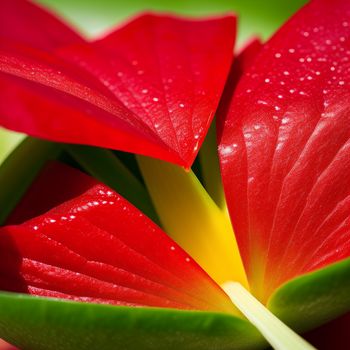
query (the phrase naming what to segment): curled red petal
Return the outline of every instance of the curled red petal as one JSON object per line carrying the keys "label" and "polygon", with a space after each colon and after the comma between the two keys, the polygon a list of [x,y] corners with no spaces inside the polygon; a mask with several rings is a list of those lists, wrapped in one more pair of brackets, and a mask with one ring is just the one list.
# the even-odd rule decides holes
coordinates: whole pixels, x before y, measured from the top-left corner
{"label": "curled red petal", "polygon": [[[53,50],[30,40],[13,40],[9,33],[1,37],[0,68],[0,89],[3,101],[0,111],[0,124],[8,128],[53,140],[94,145],[148,155],[177,163],[187,167],[191,166],[211,122],[222,92],[232,59],[235,36],[235,17],[230,16],[197,20],[192,20],[166,15],[145,14],[136,18],[99,41],[91,42],[62,40]],[[24,12],[29,3],[16,0],[12,5],[7,2],[4,11],[12,13],[19,7]],[[46,18],[46,13],[34,8],[27,13],[33,12],[32,32],[38,30],[35,18]],[[49,34],[60,25],[49,17],[45,22],[48,28],[48,38],[38,38],[38,42],[51,39]],[[6,33],[10,32],[7,21]],[[24,25],[29,25],[27,17]],[[39,50],[45,50],[45,55]]]}
{"label": "curled red petal", "polygon": [[[124,199],[107,187],[91,179],[89,188],[80,195],[56,207],[44,214],[18,225],[7,226],[0,229],[0,290],[28,293],[34,295],[82,301],[132,306],[151,306],[187,309],[232,311],[232,305],[223,291],[188,255],[150,220]],[[51,166],[60,174],[67,172],[76,183],[80,175],[83,186],[88,185],[87,176],[54,162]],[[71,196],[75,190],[62,188],[52,178],[46,180],[54,189],[49,193],[54,193],[65,192],[65,196]]]}
{"label": "curled red petal", "polygon": [[16,207],[12,212],[6,222],[7,225],[20,224],[32,218],[43,214],[55,207],[82,194],[98,183],[95,179],[67,165],[53,161],[50,161],[40,172]]}
{"label": "curled red petal", "polygon": [[276,286],[293,277],[350,256],[350,182],[350,88],[350,5],[348,1],[313,0],[297,13],[264,47],[236,89],[225,117],[225,127],[220,142],[220,155],[224,184],[232,220],[250,281],[256,294],[265,299]]}

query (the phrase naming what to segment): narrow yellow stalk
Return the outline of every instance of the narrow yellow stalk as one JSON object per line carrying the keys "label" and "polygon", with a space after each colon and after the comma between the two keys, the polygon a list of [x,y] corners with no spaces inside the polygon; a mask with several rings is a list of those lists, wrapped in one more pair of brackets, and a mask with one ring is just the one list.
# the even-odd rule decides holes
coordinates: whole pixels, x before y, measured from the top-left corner
{"label": "narrow yellow stalk", "polygon": [[139,165],[148,189],[163,227],[168,234],[191,255],[216,282],[220,284],[233,279],[248,287],[247,280],[233,231],[228,217],[213,201],[192,171],[186,171],[180,167],[169,163],[147,157],[137,156]]}

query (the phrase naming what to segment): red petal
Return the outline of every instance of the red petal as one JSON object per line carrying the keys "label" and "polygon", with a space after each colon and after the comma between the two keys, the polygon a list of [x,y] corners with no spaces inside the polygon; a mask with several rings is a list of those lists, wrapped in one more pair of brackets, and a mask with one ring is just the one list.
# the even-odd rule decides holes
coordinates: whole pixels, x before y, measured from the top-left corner
{"label": "red petal", "polygon": [[41,215],[62,203],[83,194],[90,188],[98,183],[95,179],[71,167],[61,163],[54,162],[50,162],[39,174],[19,203],[8,218],[6,224],[19,224],[32,218]]}
{"label": "red petal", "polygon": [[225,188],[231,216],[249,278],[256,293],[264,299],[278,285],[295,276],[350,256],[350,218],[350,109],[349,105],[350,93],[350,3],[344,0],[331,1],[315,0],[305,7],[288,22],[281,29],[265,46],[252,67],[241,81],[230,104],[220,145],[221,163]]}
{"label": "red petal", "polygon": [[50,51],[63,46],[83,42],[83,39],[76,33],[57,18],[52,15],[44,9],[26,0],[2,0],[0,5],[1,9],[0,14],[0,35],[1,39],[5,39],[22,43],[32,47]]}
{"label": "red petal", "polygon": [[19,350],[1,339],[0,340],[0,350]]}
{"label": "red petal", "polygon": [[[82,301],[123,305],[135,305],[226,311],[232,310],[232,305],[221,289],[210,278],[185,252],[154,224],[123,198],[105,186],[97,182],[81,195],[53,209],[47,213],[17,226],[6,226],[0,230],[0,289],[26,293],[37,295]],[[59,187],[54,181],[50,183],[57,193],[67,189]],[[74,182],[78,179],[80,172],[70,169]],[[68,169],[55,164],[56,171],[62,174]],[[82,183],[87,183],[85,174],[81,174]]]}
{"label": "red petal", "polygon": [[243,74],[247,71],[250,66],[254,61],[256,57],[262,48],[262,44],[259,38],[254,37],[249,40],[239,52],[235,58],[230,70],[229,76],[218,108],[216,121],[217,135],[217,139],[220,140],[223,132],[224,127],[225,117],[228,111],[233,94]]}
{"label": "red petal", "polygon": [[[235,33],[235,18],[231,16],[211,19],[193,20],[147,14],[135,19],[101,40],[91,43],[72,44],[68,47],[57,50],[50,57],[22,45],[2,38],[0,62],[0,85],[2,98],[8,102],[0,108],[0,123],[8,128],[53,140],[75,143],[84,143],[148,155],[175,162],[187,167],[191,165],[205,136],[217,106],[231,64]],[[10,12],[18,5],[17,1]]]}

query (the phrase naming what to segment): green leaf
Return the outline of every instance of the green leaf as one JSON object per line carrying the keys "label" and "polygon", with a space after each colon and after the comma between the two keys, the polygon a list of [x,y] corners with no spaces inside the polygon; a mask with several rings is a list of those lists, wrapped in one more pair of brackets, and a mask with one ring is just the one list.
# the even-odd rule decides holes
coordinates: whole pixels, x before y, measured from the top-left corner
{"label": "green leaf", "polygon": [[183,311],[170,309],[138,308],[121,307],[63,301],[9,293],[0,293],[0,337],[23,349],[48,350],[115,350],[119,349],[128,350],[142,349],[177,350],[205,350],[209,349],[224,350],[247,349],[251,350],[264,348],[266,343],[259,333],[248,321],[226,314],[192,311]]}
{"label": "green leaf", "polygon": [[280,319],[295,330],[299,332],[304,332],[314,328],[350,311],[350,258],[340,262],[332,264],[322,269],[304,275],[296,278],[288,282],[277,289],[271,297],[268,303],[268,308]]}
{"label": "green leaf", "polygon": [[3,224],[8,216],[22,197],[44,164],[50,159],[55,159],[61,149],[60,145],[53,143],[29,137],[28,137],[10,154],[0,167],[0,209],[0,224]]}

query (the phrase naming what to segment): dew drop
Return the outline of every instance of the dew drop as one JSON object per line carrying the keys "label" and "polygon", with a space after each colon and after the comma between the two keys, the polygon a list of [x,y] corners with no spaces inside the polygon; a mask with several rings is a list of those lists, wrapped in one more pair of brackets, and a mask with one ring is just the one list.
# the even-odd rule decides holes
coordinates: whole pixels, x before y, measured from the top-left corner
{"label": "dew drop", "polygon": [[231,148],[235,146],[230,147],[232,146],[225,146],[220,148],[220,153],[222,156],[226,156],[232,153],[233,152],[233,148]]}
{"label": "dew drop", "polygon": [[281,121],[282,124],[287,124],[290,119],[288,117],[284,117]]}

